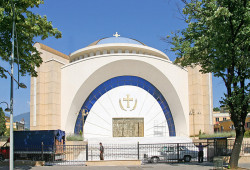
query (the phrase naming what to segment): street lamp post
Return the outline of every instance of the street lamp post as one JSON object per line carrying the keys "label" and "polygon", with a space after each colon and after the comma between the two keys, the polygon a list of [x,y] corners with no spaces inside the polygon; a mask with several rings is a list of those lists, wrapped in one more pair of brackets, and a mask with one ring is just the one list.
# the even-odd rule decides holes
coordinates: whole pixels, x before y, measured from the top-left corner
{"label": "street lamp post", "polygon": [[27,88],[27,86],[23,83],[18,82],[9,71],[4,71],[7,72],[9,74],[18,85],[18,87],[25,88]]}
{"label": "street lamp post", "polygon": [[[11,82],[10,97],[10,107],[9,112],[10,110],[10,153],[9,164],[10,170],[13,170],[14,164],[14,143],[13,139],[14,141],[13,128],[13,80],[17,83],[19,87],[23,88],[27,88],[25,84],[21,83],[20,83],[13,77],[13,73],[14,57],[14,53],[12,53],[12,57],[13,59],[11,63],[11,73],[8,72],[11,78]],[[14,52],[13,50],[12,52]],[[13,43],[14,45],[14,42]]]}
{"label": "street lamp post", "polygon": [[10,97],[10,153],[9,164],[10,170],[13,170],[14,164],[13,160],[14,156],[14,150],[13,143],[14,145],[13,138],[14,140],[13,133],[13,79],[14,63],[14,38],[15,22],[15,15],[13,1],[12,3],[13,20],[12,27],[12,44],[11,61],[11,80]]}
{"label": "street lamp post", "polygon": [[14,73],[14,48],[15,48],[14,44],[15,36],[14,38],[15,32],[15,14],[13,0],[11,0],[13,16],[12,29],[12,43],[11,60],[10,59],[11,67],[11,73],[10,73],[7,71],[11,78],[10,97],[10,151],[9,166],[10,170],[13,170],[14,164],[14,143],[13,138],[14,140],[13,133],[13,80],[17,83],[19,87],[23,88],[27,88],[25,87],[27,86],[22,83],[20,83],[14,79],[13,75]]}
{"label": "street lamp post", "polygon": [[[10,112],[10,153],[9,164],[10,170],[13,170],[14,164],[14,143],[13,139],[14,141],[13,128],[13,81],[15,81],[18,85],[19,87],[23,88],[27,88],[25,84],[21,83],[18,82],[13,76],[14,59],[14,49],[12,49],[11,62],[11,73],[10,73],[7,71],[9,74],[11,78],[11,82],[10,97],[10,110],[9,108]],[[13,40],[13,44],[14,46],[14,42]],[[12,48],[14,48],[13,45]]]}
{"label": "street lamp post", "polygon": [[6,112],[10,112],[10,109],[7,102],[0,102],[0,104],[5,103],[7,106],[5,110]]}

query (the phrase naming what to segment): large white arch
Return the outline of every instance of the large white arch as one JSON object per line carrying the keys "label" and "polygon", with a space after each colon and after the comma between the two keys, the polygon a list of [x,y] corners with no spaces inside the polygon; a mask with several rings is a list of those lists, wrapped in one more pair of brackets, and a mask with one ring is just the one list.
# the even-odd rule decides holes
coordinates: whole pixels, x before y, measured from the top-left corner
{"label": "large white arch", "polygon": [[187,71],[177,66],[166,60],[151,56],[135,54],[113,54],[106,55],[98,56],[80,60],[71,64],[66,65],[62,69],[62,73],[61,110],[62,114],[61,121],[62,122],[61,126],[67,133],[73,133],[77,115],[83,103],[91,92],[99,85],[107,80],[117,76],[128,75],[141,77],[154,85],[162,94],[168,103],[172,113],[176,130],[176,136],[189,136],[188,99],[188,79]]}
{"label": "large white arch", "polygon": [[[91,94],[95,98],[89,97],[83,107],[83,108],[87,108],[90,101],[93,103],[88,115],[85,117],[84,130],[83,129],[85,139],[95,138],[102,137],[107,137],[111,138],[115,135],[123,135],[122,131],[115,131],[113,124],[115,120],[113,119],[130,118],[128,119],[134,118],[139,119],[144,122],[140,125],[141,131],[134,134],[126,129],[126,134],[135,135],[139,134],[145,137],[157,137],[175,136],[174,133],[175,131],[173,126],[170,126],[170,131],[168,125],[172,125],[172,119],[168,119],[171,117],[167,109],[163,110],[159,103],[163,102],[161,100],[157,101],[151,93],[157,92],[151,89],[150,91],[143,89],[143,88],[151,86],[147,83],[143,82],[140,86],[136,86],[140,78],[132,76],[121,76],[108,80],[109,87],[105,86],[109,90],[99,98],[97,99],[99,95],[100,89],[104,89],[99,86],[97,90],[94,91],[95,94]],[[83,119],[81,114],[79,114],[76,127],[75,128],[75,133],[78,133],[82,128]],[[111,82],[119,82],[126,82],[131,85],[125,85],[119,86],[119,83],[113,85]],[[122,100],[129,94],[130,98],[133,101],[127,102]],[[128,128],[136,130],[139,125],[135,127],[132,121]],[[127,103],[131,104],[129,105],[132,107],[128,109]],[[154,95],[158,97],[159,93],[158,92]],[[132,79],[136,81],[131,82]]]}

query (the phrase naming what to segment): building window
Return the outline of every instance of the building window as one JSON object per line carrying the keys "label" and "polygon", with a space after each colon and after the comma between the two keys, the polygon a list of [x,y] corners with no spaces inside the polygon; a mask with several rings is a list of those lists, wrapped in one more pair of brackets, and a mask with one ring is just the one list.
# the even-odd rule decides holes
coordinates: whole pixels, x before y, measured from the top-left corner
{"label": "building window", "polygon": [[219,122],[219,118],[216,118],[216,122]]}
{"label": "building window", "polygon": [[96,55],[100,55],[101,53],[102,52],[98,51],[97,50]]}
{"label": "building window", "polygon": [[250,128],[250,122],[247,122],[246,125],[247,128]]}
{"label": "building window", "polygon": [[223,120],[224,121],[227,119],[224,117]]}
{"label": "building window", "polygon": [[107,54],[108,53],[107,50],[103,50],[103,54]]}
{"label": "building window", "polygon": [[223,126],[221,126],[221,132],[223,132]]}

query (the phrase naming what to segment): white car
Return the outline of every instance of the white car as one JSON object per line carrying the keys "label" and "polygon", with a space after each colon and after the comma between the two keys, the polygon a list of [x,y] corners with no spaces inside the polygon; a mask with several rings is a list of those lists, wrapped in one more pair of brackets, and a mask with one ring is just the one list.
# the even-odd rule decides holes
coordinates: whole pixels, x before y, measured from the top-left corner
{"label": "white car", "polygon": [[164,146],[163,148],[162,146],[160,150],[158,150],[158,153],[150,154],[146,154],[145,156],[149,162],[155,163],[164,161],[175,160],[183,160],[186,162],[190,162],[191,160],[191,158],[197,158],[198,156],[198,151],[195,151],[191,150],[184,146],[179,146],[179,152],[178,154],[178,150],[176,146]]}

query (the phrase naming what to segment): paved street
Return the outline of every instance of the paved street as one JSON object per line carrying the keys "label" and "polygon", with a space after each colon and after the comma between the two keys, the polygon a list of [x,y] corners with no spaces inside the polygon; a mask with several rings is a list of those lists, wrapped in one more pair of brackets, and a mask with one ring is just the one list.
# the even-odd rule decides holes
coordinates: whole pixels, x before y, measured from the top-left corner
{"label": "paved street", "polygon": [[[31,170],[29,169],[36,170],[76,170],[80,169],[87,170],[152,170],[167,170],[165,169],[172,170],[198,170],[210,170],[214,168],[212,163],[208,162],[210,163],[204,163],[200,164],[196,163],[184,163],[164,164],[150,164],[138,166],[102,166],[98,167],[98,166],[93,167],[81,166],[47,166],[39,167],[23,166],[15,167],[16,170]],[[240,167],[245,168],[250,170],[250,163],[246,163],[244,164],[240,164]],[[8,170],[8,167],[0,167],[0,170]]]}

